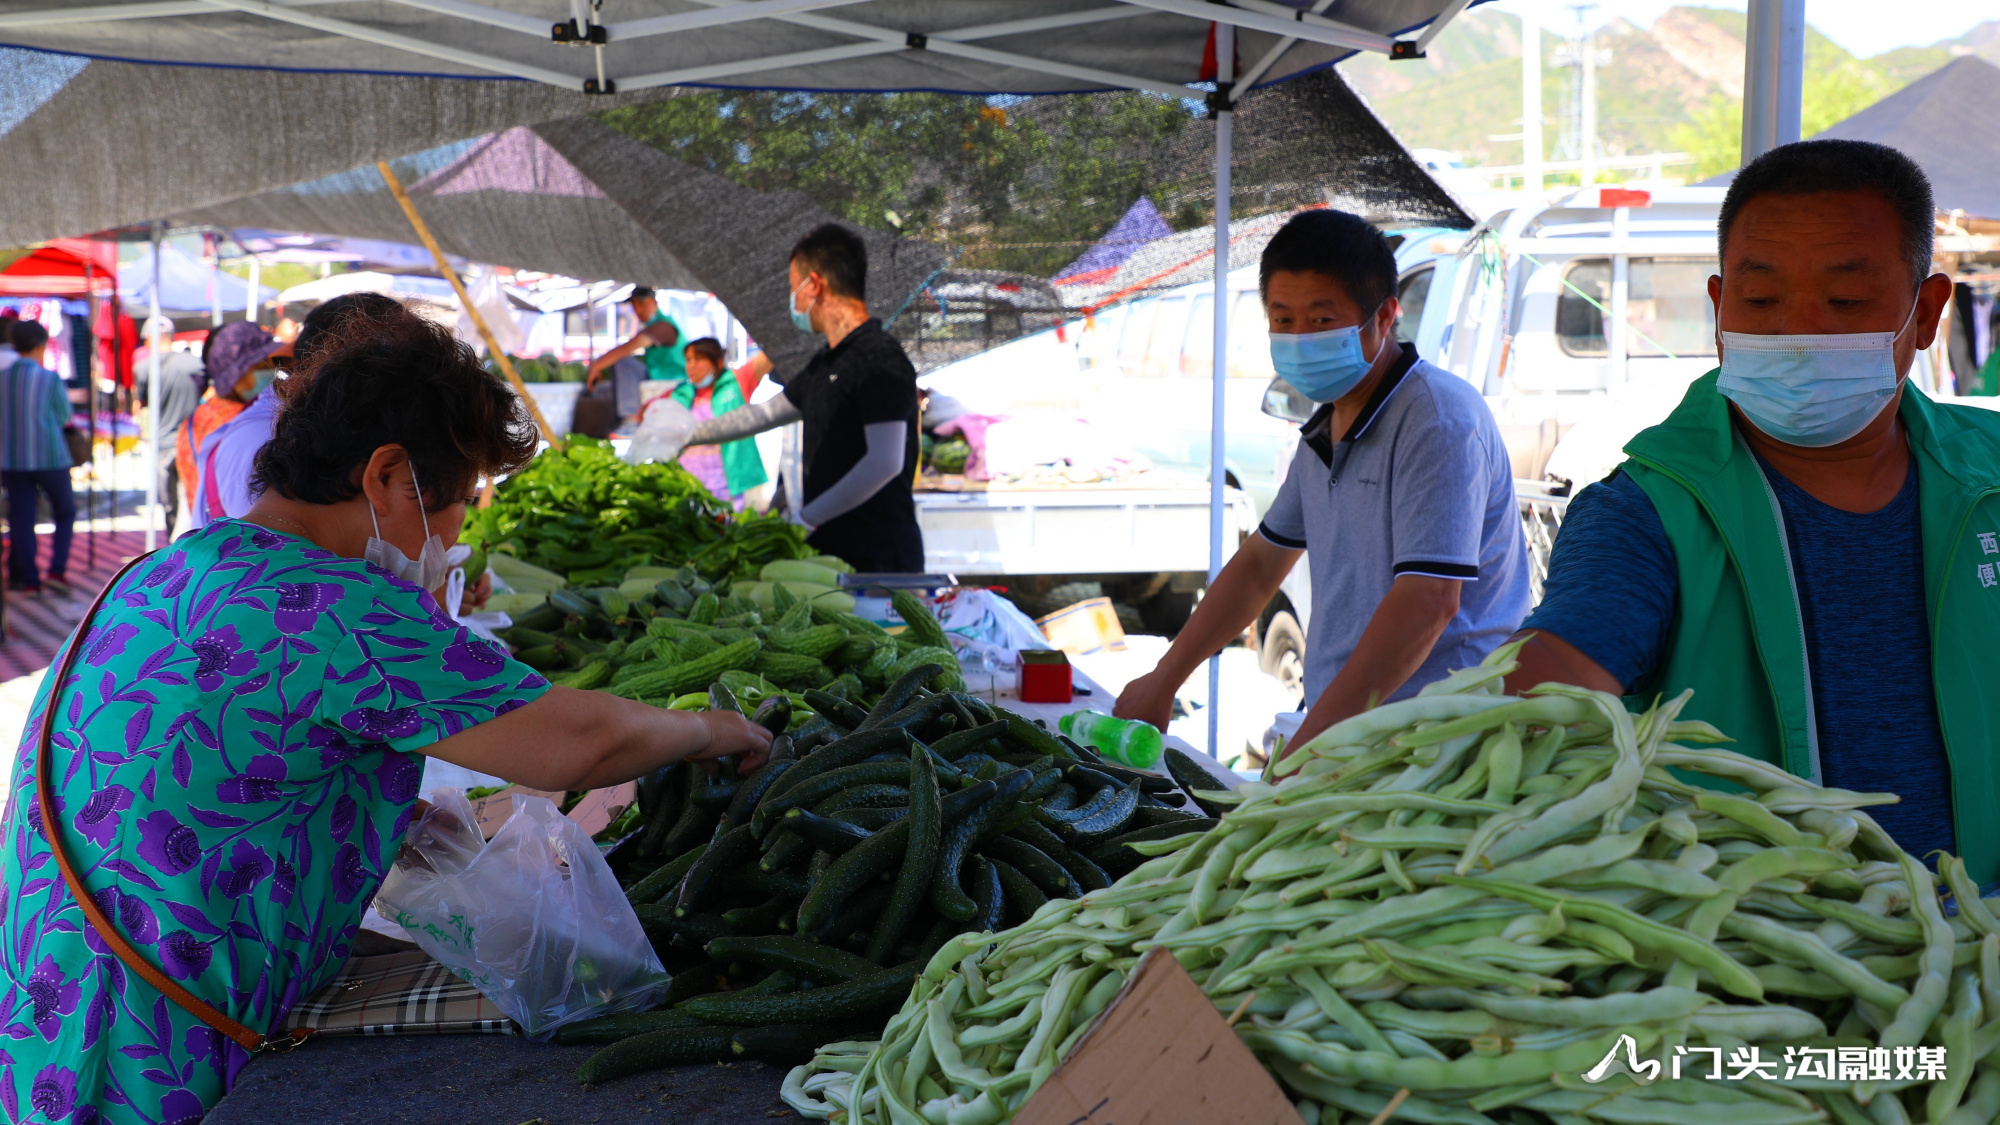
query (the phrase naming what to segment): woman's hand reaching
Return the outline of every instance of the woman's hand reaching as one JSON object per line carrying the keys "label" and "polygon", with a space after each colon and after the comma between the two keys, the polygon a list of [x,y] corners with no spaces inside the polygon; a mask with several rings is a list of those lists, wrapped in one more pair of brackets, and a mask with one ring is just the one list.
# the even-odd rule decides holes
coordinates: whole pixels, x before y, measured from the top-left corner
{"label": "woman's hand reaching", "polygon": [[746,775],[763,765],[767,758],[773,737],[772,732],[734,711],[714,711],[686,712],[702,722],[709,732],[707,746],[686,756],[696,761],[710,761],[732,755],[736,756],[739,771]]}

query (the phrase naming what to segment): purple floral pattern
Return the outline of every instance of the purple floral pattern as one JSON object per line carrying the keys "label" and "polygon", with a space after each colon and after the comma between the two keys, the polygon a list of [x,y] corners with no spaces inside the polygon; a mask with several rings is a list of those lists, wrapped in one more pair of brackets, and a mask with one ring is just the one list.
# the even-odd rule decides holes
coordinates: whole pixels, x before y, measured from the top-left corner
{"label": "purple floral pattern", "polygon": [[0,830],[0,1124],[193,1125],[227,1089],[248,1056],[123,968],[84,920],[48,854],[33,793],[35,733],[44,710],[54,705],[55,821],[93,899],[132,945],[174,979],[249,1027],[276,1031],[291,1008],[337,973],[407,822],[420,784],[422,747],[538,698],[547,682],[442,616],[428,595],[378,569],[236,521],[218,521],[135,568],[99,611],[70,677],[53,696],[45,683],[14,765],[15,786]]}

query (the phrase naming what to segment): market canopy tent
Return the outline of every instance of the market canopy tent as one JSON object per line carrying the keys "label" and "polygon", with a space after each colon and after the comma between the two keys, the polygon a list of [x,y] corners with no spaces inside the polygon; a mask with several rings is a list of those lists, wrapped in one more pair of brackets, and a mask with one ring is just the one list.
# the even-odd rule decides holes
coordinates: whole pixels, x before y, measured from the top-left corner
{"label": "market canopy tent", "polygon": [[[784,309],[789,293],[784,267],[791,244],[813,227],[836,218],[799,194],[751,192],[714,173],[682,163],[653,147],[583,116],[504,132],[393,162],[444,251],[468,259],[579,277],[615,277],[653,286],[713,291],[743,322],[783,371],[794,368],[815,348],[814,338],[792,328]],[[176,225],[252,226],[377,239],[407,237],[409,223],[372,165],[311,182],[173,215]],[[864,228],[870,254],[868,286],[871,310],[888,319],[946,260],[941,247]]]}
{"label": "market canopy tent", "polygon": [[117,280],[117,255],[115,246],[87,239],[66,238],[54,240],[27,252],[0,267],[0,294],[17,295],[77,297],[115,290]]}
{"label": "market canopy tent", "polygon": [[1815,139],[1851,139],[1877,142],[1898,149],[1918,162],[1931,180],[1937,207],[1943,211],[1960,211],[1972,217],[2000,221],[2000,119],[1994,115],[2000,104],[2000,68],[1976,55],[1963,56],[1816,135]]}
{"label": "market canopy tent", "polygon": [[1430,35],[1398,48],[1396,37],[1466,7],[1466,0],[1365,0],[1343,4],[1340,19],[1322,15],[1330,0],[1288,4],[1257,0],[1219,6],[1199,0],[1120,0],[1082,7],[1073,0],[704,0],[610,0],[610,21],[601,23],[606,5],[565,5],[542,0],[338,0],[310,4],[294,0],[121,0],[79,8],[42,0],[12,0],[0,5],[0,33],[16,44],[95,58],[307,72],[410,76],[510,77],[576,91],[635,91],[672,86],[716,85],[773,89],[1027,94],[1146,88],[1176,96],[1214,70],[1207,25],[1217,19],[1238,27],[1238,46],[1247,60],[1264,60],[1244,84],[1286,79],[1359,51],[1419,53]]}
{"label": "market canopy tent", "polygon": [[277,296],[276,290],[260,285],[255,287],[256,299],[252,302],[249,282],[216,269],[171,243],[161,243],[157,273],[153,261],[153,246],[142,247],[140,256],[118,267],[119,286],[128,302],[135,306],[149,305],[154,299],[153,284],[156,276],[159,281],[158,306],[169,313],[245,312],[254,305],[260,307]]}
{"label": "market canopy tent", "polygon": [[[0,28],[23,44],[75,54],[163,63],[358,71],[400,76],[512,77],[565,90],[612,92],[698,84],[809,91],[932,91],[980,95],[1139,90],[1180,98],[1204,80],[1215,84],[1213,221],[1217,267],[1228,264],[1234,112],[1239,92],[1322,68],[1359,49],[1413,59],[1470,0],[1350,0],[1337,20],[1324,15],[1332,0],[1286,3],[1269,0],[1117,0],[1082,8],[1071,0],[964,0],[947,6],[921,0],[615,0],[620,21],[596,24],[601,5],[575,3],[571,19],[552,25],[551,8],[538,0],[483,4],[468,0],[395,0],[305,5],[254,0],[128,0],[85,8],[47,6],[34,0],[3,0]],[[1223,555],[1223,380],[1217,379],[1213,399],[1211,579]],[[1224,370],[1227,353],[1226,269],[1216,268],[1215,370]],[[1211,661],[1211,696],[1214,700],[1220,666]],[[1416,40],[1396,38],[1428,23]]]}

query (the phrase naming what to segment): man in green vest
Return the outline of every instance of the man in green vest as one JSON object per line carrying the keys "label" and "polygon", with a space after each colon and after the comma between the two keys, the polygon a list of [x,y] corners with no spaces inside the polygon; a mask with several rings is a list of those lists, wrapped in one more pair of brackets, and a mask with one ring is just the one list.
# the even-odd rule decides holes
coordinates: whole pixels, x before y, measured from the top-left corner
{"label": "man in green vest", "polygon": [[598,357],[587,369],[586,390],[592,388],[606,368],[629,356],[643,354],[648,380],[686,381],[687,373],[683,358],[683,347],[687,341],[685,331],[659,306],[654,289],[637,285],[627,299],[640,326],[639,330],[627,341]]}
{"label": "man in green vest", "polygon": [[1925,173],[1899,151],[1867,142],[1823,139],[1780,147],[1747,164],[1735,177],[1718,217],[1720,275],[1708,281],[1718,323],[1719,368],[1696,381],[1667,421],[1638,434],[1614,475],[1576,495],[1554,549],[1544,600],[1522,628],[1530,638],[1512,687],[1556,680],[1647,700],[1694,689],[1686,716],[1710,721],[1736,740],[1732,748],[1828,786],[1898,795],[1901,802],[1868,809],[1903,850],[1922,857],[1939,848],[1962,856],[1982,886],[2000,880],[2000,834],[1991,829],[2000,798],[2000,575],[2000,413],[1936,404],[1905,382],[1917,352],[1931,346],[1952,282],[1932,269],[1933,200]]}

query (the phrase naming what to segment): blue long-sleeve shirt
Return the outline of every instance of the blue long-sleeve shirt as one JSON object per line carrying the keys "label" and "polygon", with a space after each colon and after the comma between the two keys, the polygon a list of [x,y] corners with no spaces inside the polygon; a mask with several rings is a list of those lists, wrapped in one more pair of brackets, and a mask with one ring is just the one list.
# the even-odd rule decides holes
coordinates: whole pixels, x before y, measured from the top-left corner
{"label": "blue long-sleeve shirt", "polygon": [[58,374],[23,356],[0,373],[0,470],[34,470],[67,469],[73,464],[62,431],[73,416],[65,387]]}

